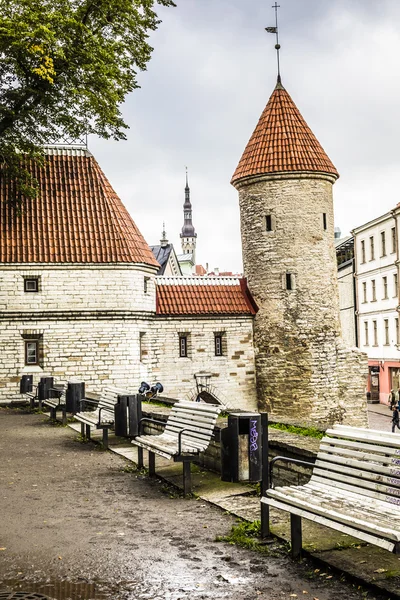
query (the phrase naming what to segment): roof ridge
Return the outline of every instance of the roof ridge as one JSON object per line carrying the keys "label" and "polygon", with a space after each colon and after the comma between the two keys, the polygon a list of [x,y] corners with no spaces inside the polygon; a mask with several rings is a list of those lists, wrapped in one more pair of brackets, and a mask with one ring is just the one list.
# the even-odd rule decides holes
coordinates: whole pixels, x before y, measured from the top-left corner
{"label": "roof ridge", "polygon": [[240,278],[232,276],[191,276],[156,276],[156,285],[166,285],[207,286],[231,286],[235,285],[240,286]]}

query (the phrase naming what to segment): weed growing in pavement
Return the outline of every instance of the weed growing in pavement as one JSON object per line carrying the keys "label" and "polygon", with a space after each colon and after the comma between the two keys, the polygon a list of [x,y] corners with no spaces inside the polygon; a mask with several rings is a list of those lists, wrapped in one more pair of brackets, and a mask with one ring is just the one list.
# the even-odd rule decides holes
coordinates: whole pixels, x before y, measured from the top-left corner
{"label": "weed growing in pavement", "polygon": [[130,464],[126,464],[121,470],[123,472],[128,473],[132,473],[139,474],[140,472],[138,469],[137,465],[134,463],[128,463]]}
{"label": "weed growing in pavement", "polygon": [[244,521],[238,520],[236,525],[232,526],[230,533],[226,536],[217,536],[215,540],[217,542],[226,542],[232,545],[238,545],[238,546],[272,556],[280,555],[287,544],[274,545],[273,547],[267,545],[260,539],[261,525],[259,519],[251,523]]}
{"label": "weed growing in pavement", "polygon": [[270,423],[269,428],[277,429],[283,431],[295,434],[318,439],[322,439],[325,433],[313,427],[303,427],[291,425],[286,425],[282,423]]}

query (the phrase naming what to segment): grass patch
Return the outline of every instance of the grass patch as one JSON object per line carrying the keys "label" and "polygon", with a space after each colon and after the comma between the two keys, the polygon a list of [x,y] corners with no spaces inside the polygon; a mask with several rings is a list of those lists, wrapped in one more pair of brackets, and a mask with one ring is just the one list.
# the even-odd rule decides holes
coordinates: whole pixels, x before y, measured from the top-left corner
{"label": "grass patch", "polygon": [[274,424],[269,424],[269,428],[277,429],[283,431],[303,436],[310,437],[317,439],[322,439],[325,433],[313,427],[303,427],[291,425],[286,425],[282,423],[272,423]]}
{"label": "grass patch", "polygon": [[157,400],[145,400],[147,401],[142,401],[142,407],[145,408],[147,407],[145,406],[153,407],[172,408],[173,405],[168,403],[165,403],[161,401]]}
{"label": "grass patch", "polygon": [[230,533],[225,536],[217,536],[215,539],[216,542],[224,542],[244,548],[270,555],[279,554],[279,550],[281,550],[281,546],[272,545],[267,545],[261,541],[260,535],[261,529],[261,522],[257,520],[251,523],[239,520],[236,525],[232,526]]}

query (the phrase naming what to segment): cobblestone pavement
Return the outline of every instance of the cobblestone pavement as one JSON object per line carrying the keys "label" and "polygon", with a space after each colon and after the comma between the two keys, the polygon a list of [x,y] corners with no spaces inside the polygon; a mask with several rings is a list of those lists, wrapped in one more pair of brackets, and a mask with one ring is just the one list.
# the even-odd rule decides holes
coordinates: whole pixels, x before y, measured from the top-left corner
{"label": "cobblestone pavement", "polygon": [[373,404],[368,406],[369,424],[370,429],[375,429],[384,431],[391,432],[391,428],[392,424],[391,422],[392,416],[391,412],[388,406],[381,404]]}

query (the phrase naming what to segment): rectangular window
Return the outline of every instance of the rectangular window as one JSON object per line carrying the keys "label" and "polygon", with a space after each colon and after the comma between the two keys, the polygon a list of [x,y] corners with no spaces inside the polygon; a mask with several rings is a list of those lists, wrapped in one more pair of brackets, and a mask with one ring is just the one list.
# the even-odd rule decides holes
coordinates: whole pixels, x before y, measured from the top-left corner
{"label": "rectangular window", "polygon": [[381,233],[381,257],[386,256],[386,240],[385,233],[383,230]]}
{"label": "rectangular window", "polygon": [[370,238],[370,259],[371,261],[375,259],[374,250],[374,238],[372,235]]}
{"label": "rectangular window", "polygon": [[327,214],[325,213],[323,213],[323,226],[324,230],[327,230]]}
{"label": "rectangular window", "polygon": [[393,297],[397,297],[398,295],[398,275],[396,272],[393,276],[393,278],[394,292]]}
{"label": "rectangular window", "polygon": [[369,344],[369,334],[368,323],[366,320],[364,323],[364,328],[365,342],[365,346],[368,346]]}
{"label": "rectangular window", "polygon": [[396,343],[398,346],[400,342],[399,339],[400,332],[399,329],[399,319],[397,318],[395,318],[396,336]]}
{"label": "rectangular window", "polygon": [[375,319],[373,322],[373,335],[374,343],[373,341],[374,346],[377,346],[378,344],[378,335],[377,322]]}
{"label": "rectangular window", "polygon": [[144,332],[140,332],[139,335],[139,349],[140,361],[142,361],[147,357],[148,353],[148,351],[146,345],[146,333]]}
{"label": "rectangular window", "polygon": [[365,242],[363,239],[361,242],[361,263],[365,263],[366,261],[365,243]]}
{"label": "rectangular window", "polygon": [[149,290],[148,288],[149,288],[148,284],[150,280],[150,278],[148,277],[144,277],[144,293],[147,294]]}
{"label": "rectangular window", "polygon": [[215,356],[221,356],[223,355],[222,340],[222,335],[220,334],[215,334],[214,340],[215,342]]}
{"label": "rectangular window", "polygon": [[37,278],[24,278],[24,291],[27,292],[32,292],[34,293],[39,291],[39,278],[35,277]]}
{"label": "rectangular window", "polygon": [[366,303],[367,301],[367,286],[366,282],[364,282],[362,283],[363,295],[363,302]]}
{"label": "rectangular window", "polygon": [[376,301],[376,284],[375,280],[371,280],[372,290],[372,301]]}
{"label": "rectangular window", "polygon": [[384,319],[384,323],[385,341],[385,345],[389,345],[390,344],[389,335],[389,321],[388,319]]}
{"label": "rectangular window", "polygon": [[182,357],[187,357],[188,355],[188,339],[186,335],[180,335],[179,338],[179,356]]}
{"label": "rectangular window", "polygon": [[292,274],[288,273],[286,273],[286,289],[289,290],[293,290],[293,283]]}
{"label": "rectangular window", "polygon": [[388,297],[388,287],[387,278],[386,276],[382,278],[383,288],[383,299],[387,299]]}
{"label": "rectangular window", "polygon": [[391,252],[394,253],[396,252],[396,227],[393,227],[391,230],[391,243],[392,249],[391,247]]}
{"label": "rectangular window", "polygon": [[25,343],[25,365],[30,366],[39,364],[39,340],[26,340]]}
{"label": "rectangular window", "polygon": [[266,231],[272,231],[272,216],[270,215],[266,215]]}

